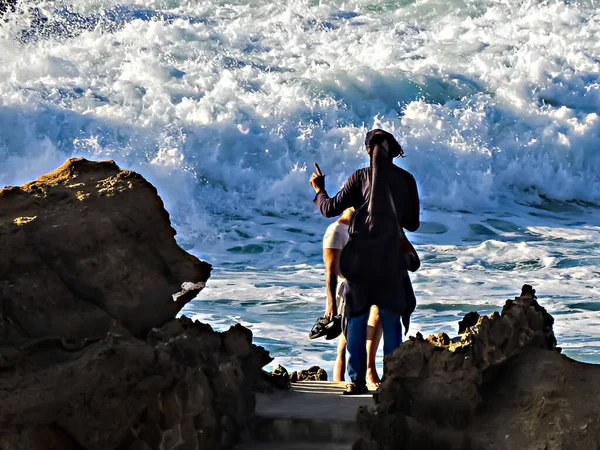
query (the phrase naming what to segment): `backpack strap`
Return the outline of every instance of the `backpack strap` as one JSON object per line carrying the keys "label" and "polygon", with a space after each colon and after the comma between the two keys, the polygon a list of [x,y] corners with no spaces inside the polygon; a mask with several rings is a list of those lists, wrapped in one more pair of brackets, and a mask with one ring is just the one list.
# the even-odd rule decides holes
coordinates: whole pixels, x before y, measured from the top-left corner
{"label": "backpack strap", "polygon": [[393,213],[396,220],[396,224],[398,229],[399,236],[403,239],[406,237],[402,227],[400,224],[394,200],[392,195],[391,190],[388,183],[387,189],[388,193],[388,198],[390,202]]}

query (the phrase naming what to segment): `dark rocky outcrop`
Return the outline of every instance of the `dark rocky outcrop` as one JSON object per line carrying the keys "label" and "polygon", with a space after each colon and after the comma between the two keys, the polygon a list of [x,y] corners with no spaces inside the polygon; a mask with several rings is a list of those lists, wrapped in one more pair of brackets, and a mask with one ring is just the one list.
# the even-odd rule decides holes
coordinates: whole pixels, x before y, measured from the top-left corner
{"label": "dark rocky outcrop", "polygon": [[323,369],[318,366],[312,366],[307,369],[292,372],[290,376],[290,381],[296,383],[294,382],[311,381],[327,381],[328,379],[327,372]]}
{"label": "dark rocky outcrop", "polygon": [[355,449],[371,450],[404,449],[600,449],[600,417],[595,399],[600,399],[600,367],[576,362],[560,354],[552,328],[553,319],[537,301],[534,290],[525,285],[521,296],[506,302],[501,314],[495,313],[489,316],[478,316],[475,324],[464,328],[460,340],[456,342],[443,333],[424,339],[419,333],[385,360],[384,380],[375,397],[376,407],[371,410],[364,408],[359,411],[358,422],[363,437],[355,444]]}
{"label": "dark rocky outcrop", "polygon": [[254,387],[263,377],[262,367],[272,361],[267,352],[253,345],[251,331],[238,325],[223,333],[216,333],[211,327],[184,317],[175,320],[176,313],[203,287],[212,267],[185,252],[176,244],[168,215],[154,188],[137,173],[121,170],[111,161],[97,163],[74,158],[55,171],[21,187],[0,189],[0,450],[212,449],[231,448],[254,411]]}
{"label": "dark rocky outcrop", "polygon": [[[211,266],[188,254],[177,245],[167,212],[155,188],[139,174],[121,169],[112,161],[93,162],[82,159],[71,159],[58,169],[20,187],[10,187],[0,190],[0,336],[3,342],[16,344],[28,339],[59,336],[71,339],[92,339],[104,336],[116,321],[137,337],[144,336],[151,328],[159,326],[172,319],[183,306],[198,293],[210,275]],[[183,283],[189,283],[191,289],[173,301],[171,296],[180,291]]]}
{"label": "dark rocky outcrop", "polygon": [[21,349],[16,359],[0,373],[0,430],[0,448],[25,450],[68,449],[211,449],[228,448],[235,443],[254,410],[253,388],[268,357],[261,349],[253,346],[249,336],[235,346],[227,345],[230,336],[238,332],[233,328],[224,333],[216,333],[208,326],[182,317],[151,331],[147,340],[135,339],[124,329],[114,329],[105,338],[80,348],[68,348],[58,339],[38,341],[30,347]]}
{"label": "dark rocky outcrop", "polygon": [[278,365],[270,372],[264,372],[264,380],[265,382],[262,386],[261,391],[266,393],[269,392],[273,392],[274,388],[283,390],[287,390],[291,387],[290,382],[290,375],[285,367]]}
{"label": "dark rocky outcrop", "polygon": [[469,328],[476,325],[479,319],[480,315],[475,311],[470,311],[472,312],[467,313],[462,320],[458,322],[458,334],[461,335],[465,333]]}

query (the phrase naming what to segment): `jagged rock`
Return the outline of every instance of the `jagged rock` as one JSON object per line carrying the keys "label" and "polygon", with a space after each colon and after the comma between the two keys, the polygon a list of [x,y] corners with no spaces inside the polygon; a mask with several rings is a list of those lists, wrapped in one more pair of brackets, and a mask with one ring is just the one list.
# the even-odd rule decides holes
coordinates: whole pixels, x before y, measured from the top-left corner
{"label": "jagged rock", "polygon": [[438,335],[437,336],[431,335],[427,338],[427,341],[434,345],[439,346],[446,346],[450,344],[451,343],[451,339],[449,337],[446,333],[438,333]]}
{"label": "jagged rock", "polygon": [[328,377],[326,371],[318,366],[312,366],[309,368],[304,370],[291,372],[290,379],[292,383],[304,381],[327,381]]}
{"label": "jagged rock", "polygon": [[255,400],[253,390],[262,377],[262,367],[272,360],[267,351],[252,344],[252,332],[238,325],[223,333],[217,333],[208,325],[175,314],[201,289],[210,274],[211,266],[188,254],[176,244],[168,215],[154,187],[136,173],[121,170],[111,161],[98,163],[74,158],[55,171],[21,187],[0,189],[0,431],[0,450],[200,449],[209,450],[232,446],[254,412]]}
{"label": "jagged rock", "polygon": [[[143,442],[150,448],[174,449],[187,433],[187,443],[198,442],[189,448],[208,449],[224,448],[221,442],[233,443],[253,413],[254,401],[253,388],[263,369],[256,361],[261,361],[263,350],[256,348],[257,358],[251,358],[252,350],[247,354],[232,354],[224,351],[222,334],[207,329],[202,323],[187,325],[177,337],[163,332],[167,340],[151,343],[128,336],[102,339],[77,351],[67,351],[57,342],[53,345],[45,340],[39,347],[31,347],[18,365],[12,367],[10,372],[0,372],[0,428],[4,433],[0,438],[0,448],[36,450],[48,450],[52,448],[102,449],[115,448],[145,448]],[[78,446],[66,447],[50,447],[50,441],[73,442]],[[227,416],[228,429],[223,428],[221,418]],[[39,439],[40,426],[48,439]],[[124,446],[133,430],[130,447]]]}
{"label": "jagged rock", "polygon": [[286,368],[281,365],[277,365],[271,372],[273,376],[281,378],[281,379],[285,381],[281,384],[289,384],[289,374]]}
{"label": "jagged rock", "polygon": [[467,330],[469,328],[476,325],[479,319],[480,315],[475,311],[471,311],[464,316],[463,320],[458,322],[458,334],[460,335],[464,334]]}
{"label": "jagged rock", "polygon": [[285,367],[278,365],[270,372],[264,372],[264,378],[267,386],[263,386],[260,392],[269,393],[273,391],[272,387],[285,390],[290,388],[290,375]]}
{"label": "jagged rock", "polygon": [[[477,321],[465,327],[459,342],[455,342],[442,333],[425,339],[418,333],[385,360],[383,382],[375,396],[376,406],[373,410],[363,409],[357,414],[362,436],[354,448],[365,450],[410,449],[469,449],[554,448],[591,449],[600,446],[600,418],[595,412],[598,406],[588,400],[600,394],[600,367],[578,363],[560,355],[556,350],[556,340],[552,329],[553,319],[537,301],[534,289],[525,285],[521,296],[506,302],[501,314],[494,313],[489,316],[477,316]],[[587,439],[580,439],[579,422],[586,423]]]}
{"label": "jagged rock", "polygon": [[234,354],[245,354],[251,351],[252,341],[253,336],[251,330],[248,329],[239,324],[236,324],[227,331],[222,334],[224,349],[228,352]]}
{"label": "jagged rock", "polygon": [[[188,254],[177,245],[167,212],[155,188],[137,173],[120,169],[113,161],[93,162],[82,159],[71,159],[56,170],[20,187],[8,187],[0,190],[0,303],[0,340],[14,344],[30,338],[57,336],[72,338],[95,338],[106,335],[115,320],[137,337],[142,337],[151,329],[173,319],[182,306],[196,295],[209,277],[211,266]],[[184,283],[190,288],[173,302],[173,295],[181,291]]]}

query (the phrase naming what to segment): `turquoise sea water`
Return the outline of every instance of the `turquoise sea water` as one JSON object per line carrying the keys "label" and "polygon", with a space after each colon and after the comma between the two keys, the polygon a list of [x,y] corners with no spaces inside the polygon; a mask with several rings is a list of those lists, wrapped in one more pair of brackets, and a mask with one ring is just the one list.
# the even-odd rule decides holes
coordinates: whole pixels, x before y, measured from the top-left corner
{"label": "turquoise sea water", "polygon": [[[598,337],[600,303],[595,279],[600,273],[598,266],[600,259],[595,241],[599,238],[600,228],[586,223],[596,217],[595,209],[579,211],[586,224],[573,224],[569,216],[555,216],[555,227],[547,227],[547,217],[539,218],[541,208],[521,207],[520,214],[476,214],[424,210],[423,217],[441,220],[424,221],[420,231],[410,234],[424,262],[420,271],[412,275],[419,305],[413,316],[409,334],[413,335],[418,331],[426,335],[443,331],[455,337],[458,322],[466,312],[474,310],[482,314],[500,311],[505,301],[519,295],[521,284],[530,283],[537,289],[540,303],[555,317],[555,332],[565,354],[579,360],[600,363],[600,343]],[[216,266],[214,274],[201,296],[185,308],[183,313],[210,323],[218,329],[226,329],[231,323],[240,322],[254,330],[257,343],[272,351],[277,363],[296,368],[316,363],[331,370],[335,356],[335,344],[321,339],[312,341],[306,334],[323,311],[325,296],[320,232],[328,222],[310,216],[301,221],[303,232],[290,231],[288,219],[265,218],[265,226],[258,225],[265,235],[237,242]],[[250,226],[244,222],[239,222],[241,227]],[[381,368],[381,349],[378,363]]]}
{"label": "turquoise sea water", "polygon": [[518,294],[523,283],[533,284],[541,302],[556,318],[555,330],[566,354],[583,361],[600,362],[600,249],[600,43],[600,12],[596,1],[428,0],[319,2],[314,0],[249,1],[113,0],[49,1],[23,2],[17,11],[4,17],[0,31],[0,185],[20,184],[52,169],[71,156],[116,160],[121,166],[138,171],[156,185],[172,217],[180,245],[216,266],[207,287],[183,312],[223,329],[238,321],[252,328],[257,342],[271,350],[279,363],[295,368],[317,363],[331,369],[335,343],[308,340],[307,333],[325,306],[321,240],[329,221],[316,214],[308,181],[313,160],[326,172],[329,192],[337,190],[351,172],[367,163],[361,144],[368,129],[379,126],[395,133],[408,155],[400,164],[416,176],[423,204],[422,227],[410,236],[423,260],[422,268],[413,278],[419,304],[409,333],[455,332],[458,319],[468,310],[490,313]]}

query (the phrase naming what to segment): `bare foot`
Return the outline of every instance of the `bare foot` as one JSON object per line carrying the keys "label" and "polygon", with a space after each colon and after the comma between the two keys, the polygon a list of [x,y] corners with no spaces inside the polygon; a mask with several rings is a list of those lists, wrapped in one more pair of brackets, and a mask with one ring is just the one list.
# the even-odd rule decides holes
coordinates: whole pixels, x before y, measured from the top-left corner
{"label": "bare foot", "polygon": [[377,373],[376,369],[372,368],[374,369],[369,368],[367,371],[367,383],[376,387],[380,387],[381,381]]}

